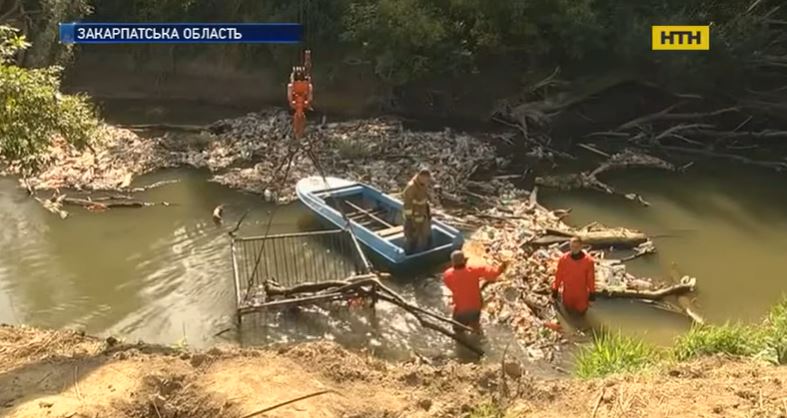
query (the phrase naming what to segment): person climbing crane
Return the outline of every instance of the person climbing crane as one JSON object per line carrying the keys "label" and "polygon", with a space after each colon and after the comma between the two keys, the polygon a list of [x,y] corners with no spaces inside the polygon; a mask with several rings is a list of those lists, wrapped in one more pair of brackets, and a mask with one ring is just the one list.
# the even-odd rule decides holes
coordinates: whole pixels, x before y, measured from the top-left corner
{"label": "person climbing crane", "polygon": [[295,138],[299,139],[303,136],[306,125],[306,110],[312,110],[313,90],[311,79],[311,66],[310,51],[306,50],[304,54],[304,66],[294,66],[290,76],[290,81],[287,87],[287,93],[289,105],[293,111],[293,133]]}

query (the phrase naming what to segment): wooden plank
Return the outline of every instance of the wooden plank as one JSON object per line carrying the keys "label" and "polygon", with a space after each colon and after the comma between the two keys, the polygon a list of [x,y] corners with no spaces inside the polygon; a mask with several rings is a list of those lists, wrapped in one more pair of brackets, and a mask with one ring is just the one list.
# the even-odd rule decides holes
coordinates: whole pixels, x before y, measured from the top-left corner
{"label": "wooden plank", "polygon": [[400,225],[398,226],[394,226],[383,230],[377,231],[377,234],[381,237],[387,237],[391,236],[396,235],[403,232],[403,227],[404,226]]}
{"label": "wooden plank", "polygon": [[353,209],[359,212],[363,212],[371,218],[389,228],[391,228],[395,226],[391,224],[379,217],[375,215],[371,212],[356,205],[348,201],[344,201],[344,203],[351,207]]}
{"label": "wooden plank", "polygon": [[[347,214],[347,217],[354,220],[361,219],[369,215],[368,213],[358,211],[354,211]],[[379,209],[374,211],[370,212],[370,214],[379,215],[383,214],[386,211],[382,209]]]}

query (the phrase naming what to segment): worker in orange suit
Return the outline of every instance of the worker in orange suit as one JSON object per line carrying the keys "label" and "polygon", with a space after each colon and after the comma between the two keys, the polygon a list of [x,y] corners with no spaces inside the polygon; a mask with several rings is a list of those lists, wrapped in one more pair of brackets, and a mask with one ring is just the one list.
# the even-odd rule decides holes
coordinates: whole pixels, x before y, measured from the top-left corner
{"label": "worker in orange suit", "polygon": [[300,138],[305,130],[306,120],[305,111],[310,110],[313,97],[313,89],[310,78],[303,67],[294,67],[290,78],[290,82],[287,87],[287,93],[290,106],[294,111],[293,118],[293,131],[296,138]]}
{"label": "worker in orange suit", "polygon": [[583,243],[579,237],[572,237],[570,241],[570,251],[561,256],[558,262],[555,279],[552,285],[552,296],[556,301],[562,288],[562,303],[567,312],[573,315],[584,316],[589,306],[589,301],[594,301],[595,283],[595,271],[593,258],[582,249]]}
{"label": "worker in orange suit", "polygon": [[[509,262],[504,262],[498,267],[483,265],[472,266],[467,264],[468,260],[460,249],[451,253],[451,266],[444,273],[443,279],[446,286],[452,293],[453,317],[455,321],[472,328],[476,334],[481,334],[480,321],[481,310],[483,304],[481,292],[481,280],[488,282],[494,282],[507,268]],[[456,333],[460,331],[455,328]]]}

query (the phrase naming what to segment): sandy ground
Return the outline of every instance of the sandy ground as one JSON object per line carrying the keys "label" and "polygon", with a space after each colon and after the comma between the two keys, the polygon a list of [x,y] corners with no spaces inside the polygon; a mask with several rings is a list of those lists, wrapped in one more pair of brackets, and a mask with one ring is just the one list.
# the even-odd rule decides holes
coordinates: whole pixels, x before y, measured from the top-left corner
{"label": "sandy ground", "polygon": [[559,417],[594,416],[598,417],[627,416],[660,417],[691,416],[745,417],[755,416],[787,416],[787,369],[740,360],[716,358],[665,367],[647,373],[596,380],[580,380],[568,378],[536,379],[516,367],[499,367],[420,360],[397,364],[383,362],[361,354],[349,352],[332,343],[309,343],[275,349],[242,349],[220,346],[201,353],[143,344],[130,345],[86,336],[70,331],[46,331],[24,327],[1,326],[0,331],[0,417],[105,417],[109,418],[242,417],[305,395],[328,392],[253,416],[274,417],[465,417],[478,405],[496,398],[502,391],[501,376],[506,375],[506,389],[518,393],[508,399],[508,416]]}

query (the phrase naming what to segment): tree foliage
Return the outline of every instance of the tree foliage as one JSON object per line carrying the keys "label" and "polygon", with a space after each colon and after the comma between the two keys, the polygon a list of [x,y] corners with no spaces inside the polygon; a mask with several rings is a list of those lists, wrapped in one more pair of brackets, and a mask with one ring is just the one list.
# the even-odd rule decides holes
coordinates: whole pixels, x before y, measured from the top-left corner
{"label": "tree foliage", "polygon": [[17,30],[4,26],[0,26],[0,101],[0,155],[7,159],[20,161],[29,168],[34,168],[40,162],[40,158],[55,136],[59,136],[75,146],[81,147],[90,143],[98,125],[94,109],[84,97],[60,94],[60,76],[61,68],[55,66],[39,69],[27,69],[14,65],[11,60],[13,56],[28,45]]}
{"label": "tree foliage", "polygon": [[[540,0],[497,2],[478,0],[353,0],[348,2],[343,21],[343,39],[362,47],[365,53],[374,63],[377,74],[397,84],[432,75],[441,76],[477,70],[488,57],[500,56],[519,57],[523,68],[560,65],[565,68],[601,71],[624,67],[665,70],[667,77],[683,74],[706,78],[709,63],[728,75],[733,66],[741,67],[744,61],[767,43],[756,15],[750,10],[751,2],[738,0],[704,0],[693,2],[666,0],[655,2],[622,2],[615,0]],[[659,24],[685,24],[706,25],[712,22],[713,54],[657,54],[650,50],[651,26]],[[769,6],[765,0],[759,7],[767,12]]]}
{"label": "tree foliage", "polygon": [[[369,70],[392,86],[443,77],[460,76],[483,71],[485,66],[497,62],[506,62],[517,66],[511,71],[550,70],[558,66],[576,74],[624,70],[663,79],[725,83],[740,78],[746,62],[770,42],[758,18],[767,13],[786,13],[774,9],[779,0],[719,0],[628,2],[616,0],[524,0],[504,1],[474,0],[104,0],[95,3],[95,19],[99,21],[154,21],[255,22],[295,21],[305,24],[308,46],[318,50],[321,57],[332,55],[338,63],[345,59],[370,64]],[[712,23],[712,53],[654,53],[650,48],[650,27],[655,24],[689,24],[706,25]],[[223,45],[219,46],[178,46],[174,59],[192,54],[221,50],[233,66],[271,64],[287,67],[295,62],[298,47],[276,45]],[[135,46],[135,51],[154,50],[159,46]],[[320,62],[319,69],[333,64],[326,58]],[[139,53],[140,61],[146,62],[147,53]],[[719,77],[707,77],[710,71]]]}

